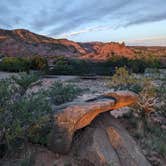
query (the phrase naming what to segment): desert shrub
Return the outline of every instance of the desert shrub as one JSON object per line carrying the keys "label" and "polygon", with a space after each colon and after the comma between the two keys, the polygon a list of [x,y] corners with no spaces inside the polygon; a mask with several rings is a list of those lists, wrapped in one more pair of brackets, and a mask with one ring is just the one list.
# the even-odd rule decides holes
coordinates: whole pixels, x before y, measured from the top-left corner
{"label": "desert shrub", "polygon": [[142,77],[141,78],[137,78],[131,73],[129,73],[125,67],[119,67],[121,68],[117,68],[115,73],[112,77],[108,84],[111,88],[113,87],[117,89],[124,90],[131,90],[137,93],[138,94],[138,98],[137,102],[134,106],[133,108],[134,114],[137,114],[137,119],[134,119],[138,122],[137,125],[137,130],[139,135],[144,134],[145,127],[147,127],[150,113],[155,111],[157,103],[158,103],[157,90],[157,88],[155,87],[150,79]]}
{"label": "desert shrub", "polygon": [[166,117],[165,102],[166,97],[165,94],[165,81],[163,81],[160,85],[156,86],[151,82],[145,82],[143,90],[139,93],[138,97],[138,101],[133,110],[137,115],[135,118],[137,120],[137,124],[135,132],[135,134],[139,135],[140,140],[144,139],[143,143],[143,147],[147,149],[150,152],[154,151],[158,153],[160,155],[164,157],[166,154],[166,144],[165,146],[166,134],[165,129],[161,128],[160,124],[155,123],[151,118],[151,114],[156,115],[154,116],[160,117],[161,116]]}
{"label": "desert shrub", "polygon": [[38,94],[34,94],[31,96],[23,97],[18,101],[11,105],[11,109],[9,110],[14,118],[10,121],[6,122],[8,123],[12,126],[9,127],[8,125],[8,132],[6,133],[9,141],[15,140],[17,138],[24,139],[24,140],[28,137],[30,128],[36,125],[40,125],[42,124],[44,120],[43,117],[47,115],[50,111],[50,108],[46,97],[41,93],[36,93]]}
{"label": "desert shrub", "polygon": [[30,96],[24,96],[20,98],[20,99],[13,103],[11,102],[7,109],[4,109],[4,110],[0,112],[0,119],[1,123],[0,124],[0,128],[3,129],[4,133],[4,140],[3,140],[8,146],[9,147],[14,144],[15,144],[17,140],[23,140],[23,141],[27,140],[30,128],[34,126],[34,125],[38,125],[42,123],[43,121],[43,117],[48,114],[51,110],[48,103],[47,98],[40,92],[41,93],[37,93]]}
{"label": "desert shrub", "polygon": [[60,82],[55,82],[50,89],[49,94],[50,97],[52,102],[56,105],[62,104],[69,101],[71,101],[82,91],[78,88],[74,86],[76,85],[68,84],[64,84]]}
{"label": "desert shrub", "polygon": [[160,104],[157,108],[157,112],[164,117],[166,117],[166,101],[165,103],[166,99],[166,79],[164,80],[163,80],[161,85],[157,88],[157,95],[160,100]]}
{"label": "desert shrub", "polygon": [[39,80],[39,76],[38,75],[33,73],[29,74],[25,73],[20,73],[19,75],[15,76],[12,77],[12,81],[13,79],[16,85],[17,84],[19,86],[19,90],[21,95],[24,95],[28,89],[35,85],[40,83],[41,82],[37,80]]}
{"label": "desert shrub", "polygon": [[116,68],[115,74],[112,76],[111,84],[120,88],[127,88],[130,84],[134,83],[133,82],[132,78],[131,78],[129,73],[127,69],[124,67],[119,67],[121,68]]}
{"label": "desert shrub", "polygon": [[142,82],[136,78],[131,72],[130,74],[126,67],[118,67],[120,68],[116,68],[115,73],[112,77],[110,81],[108,82],[108,86],[114,88],[121,90],[131,90],[135,92],[137,92],[141,91],[142,87],[140,82]]}
{"label": "desert shrub", "polygon": [[164,158],[166,154],[166,146],[165,142],[166,138],[166,131],[160,128],[160,126],[155,125],[157,126],[152,127],[147,131],[145,132],[147,132],[146,135],[146,141],[145,139],[143,143],[145,144],[143,146],[151,152],[154,151],[163,156]]}
{"label": "desert shrub", "polygon": [[4,57],[6,58],[3,58],[0,64],[0,70],[2,70],[12,72],[26,71],[28,72],[30,68],[30,60],[27,58],[10,57],[9,57]]}
{"label": "desert shrub", "polygon": [[[37,79],[35,76],[23,74],[23,75],[16,77],[13,79],[0,80],[0,85],[0,149],[3,149],[2,151],[0,150],[0,156],[2,157],[5,151],[15,149],[15,147],[24,144],[29,140],[33,141],[32,142],[44,144],[45,142],[40,139],[36,140],[37,135],[39,139],[40,132],[41,136],[45,136],[42,138],[46,138],[46,133],[48,133],[49,129],[49,115],[51,112],[50,104],[48,99],[49,99],[46,92],[42,91],[35,93],[31,93],[25,94],[26,90],[32,86],[32,85]],[[44,134],[41,132],[41,128],[47,130]]]}
{"label": "desert shrub", "polygon": [[111,67],[105,62],[95,62],[88,60],[73,59],[71,58],[58,57],[54,62],[54,66],[50,73],[52,74],[56,74],[73,75],[110,75],[111,72],[110,71]]}
{"label": "desert shrub", "polygon": [[144,84],[144,86],[141,92],[139,92],[138,97],[138,98],[137,102],[133,108],[133,110],[137,115],[138,125],[137,126],[137,133],[144,136],[146,128],[149,128],[150,124],[149,123],[149,118],[151,113],[156,111],[156,105],[158,104],[157,91],[156,87],[152,84],[148,83],[150,84]]}
{"label": "desert shrub", "polygon": [[21,72],[26,71],[28,74],[30,69],[36,70],[47,71],[48,69],[48,64],[47,59],[40,56],[33,56],[35,57],[27,58],[29,57],[24,58],[20,57],[7,57],[3,58],[1,62],[0,63],[0,70],[11,72]]}
{"label": "desert shrub", "polygon": [[52,125],[51,116],[52,111],[51,107],[51,100],[55,105],[61,104],[65,102],[73,100],[80,92],[80,89],[70,84],[65,85],[59,82],[57,82],[52,86],[50,90],[47,91],[41,90],[37,92],[26,93],[28,89],[36,85],[38,79],[37,75],[21,73],[20,75],[12,77],[12,78],[0,81],[0,156],[2,157],[6,151],[10,150],[14,150],[22,145],[24,145],[25,148],[28,141],[39,144],[47,145],[48,140],[48,136],[51,130]]}
{"label": "desert shrub", "polygon": [[136,73],[142,73],[144,72],[146,68],[157,68],[159,67],[158,62],[158,60],[153,58],[153,60],[147,58],[142,59],[144,58],[129,59],[124,57],[118,56],[112,56],[112,57],[105,61],[98,61],[98,62],[87,60],[75,59],[63,57],[57,57],[54,62],[54,66],[50,73],[52,74],[77,75],[83,75],[87,74],[94,75],[113,75],[116,68],[125,67],[130,71]]}
{"label": "desert shrub", "polygon": [[2,111],[3,108],[7,106],[10,102],[12,96],[15,92],[16,89],[14,85],[11,84],[11,79],[2,79],[4,80],[0,80],[0,110]]}
{"label": "desert shrub", "polygon": [[45,116],[42,118],[42,122],[40,119],[40,123],[36,124],[38,125],[34,125],[30,128],[32,129],[29,129],[28,134],[28,140],[33,143],[36,144],[38,144],[46,146],[48,142],[49,137],[52,130],[52,126],[51,115],[49,116]]}
{"label": "desert shrub", "polygon": [[52,70],[52,73],[55,74],[61,74],[66,75],[71,74],[73,69],[72,66],[71,64],[70,66],[69,60],[67,58],[63,57],[57,57],[53,64],[54,64],[54,66]]}
{"label": "desert shrub", "polygon": [[31,61],[31,69],[38,70],[47,70],[48,68],[48,63],[46,58],[39,56],[35,56],[30,59]]}

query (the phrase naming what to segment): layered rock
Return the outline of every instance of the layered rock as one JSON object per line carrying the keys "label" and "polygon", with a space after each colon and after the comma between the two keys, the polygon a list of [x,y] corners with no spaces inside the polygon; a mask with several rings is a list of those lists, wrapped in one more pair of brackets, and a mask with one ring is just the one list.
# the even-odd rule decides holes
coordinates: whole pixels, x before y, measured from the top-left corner
{"label": "layered rock", "polygon": [[91,163],[91,165],[96,166],[105,166],[109,165],[118,166],[150,166],[150,164],[146,159],[142,153],[140,149],[136,144],[136,143],[133,139],[128,133],[121,125],[118,121],[118,120],[109,115],[109,111],[98,116],[92,123],[92,124],[83,131],[80,131],[79,136],[79,137],[75,139],[73,143],[73,147],[72,151],[77,155],[77,159],[79,160],[80,165],[84,163],[86,161],[87,163]]}
{"label": "layered rock", "polygon": [[132,50],[123,43],[122,44],[114,42],[103,43],[101,42],[93,42],[91,43],[82,43],[83,46],[89,50],[90,51],[86,54],[80,57],[82,59],[87,59],[100,60],[105,60],[109,59],[114,56],[122,56],[128,58],[134,58],[134,51]]}
{"label": "layered rock", "polygon": [[136,95],[131,92],[121,91],[118,92],[106,94],[97,98],[96,99],[81,103],[71,103],[70,105],[66,105],[62,106],[55,111],[56,112],[53,118],[54,124],[54,128],[50,137],[49,146],[53,151],[60,153],[66,153],[69,151],[73,136],[76,131],[90,124],[94,118],[98,115],[103,112],[109,111],[133,104],[136,100],[137,99]]}

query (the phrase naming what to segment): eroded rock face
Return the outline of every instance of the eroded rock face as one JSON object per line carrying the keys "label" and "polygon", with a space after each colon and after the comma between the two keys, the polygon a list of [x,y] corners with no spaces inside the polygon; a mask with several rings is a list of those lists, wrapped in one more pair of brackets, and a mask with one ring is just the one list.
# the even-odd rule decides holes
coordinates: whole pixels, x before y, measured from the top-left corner
{"label": "eroded rock face", "polygon": [[77,154],[81,164],[84,160],[86,160],[92,163],[93,165],[98,166],[104,166],[108,165],[119,166],[150,166],[150,164],[146,159],[142,153],[140,149],[136,144],[136,143],[128,133],[121,125],[118,121],[118,120],[114,118],[107,112],[98,116],[92,123],[89,127],[85,128],[85,130],[81,132],[80,133],[80,137],[72,143],[75,151],[75,154]]}
{"label": "eroded rock face", "polygon": [[134,93],[126,91],[120,91],[118,92],[106,94],[97,98],[96,99],[81,103],[76,103],[71,105],[63,106],[59,109],[58,113],[55,114],[53,118],[54,124],[54,129],[53,129],[50,137],[49,144],[50,149],[54,151],[55,152],[62,153],[66,153],[69,151],[73,136],[75,132],[76,131],[90,124],[94,118],[98,115],[103,112],[109,111],[123,107],[135,103],[137,99],[136,95]]}

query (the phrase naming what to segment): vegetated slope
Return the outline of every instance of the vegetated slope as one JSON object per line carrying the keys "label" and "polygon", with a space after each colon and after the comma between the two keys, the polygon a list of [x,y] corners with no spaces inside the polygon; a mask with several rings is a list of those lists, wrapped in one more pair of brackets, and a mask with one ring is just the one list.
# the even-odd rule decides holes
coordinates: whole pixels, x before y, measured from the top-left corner
{"label": "vegetated slope", "polygon": [[138,54],[147,55],[152,54],[157,56],[160,57],[165,57],[166,59],[166,47],[160,46],[148,46],[150,47],[144,46],[132,46],[128,47],[133,51],[136,53],[134,54]]}
{"label": "vegetated slope", "polygon": [[4,30],[0,29],[0,54],[4,55],[5,56],[31,56],[35,55],[48,56],[61,56],[76,57],[80,57],[84,59],[103,60],[105,60],[109,58],[114,55],[116,55],[128,57],[133,57],[134,53],[131,49],[122,44],[110,42],[110,43],[95,42],[85,43],[79,43],[75,42],[65,39],[55,39],[36,34],[24,29],[8,30]]}
{"label": "vegetated slope", "polygon": [[160,46],[148,46],[150,47],[142,46],[130,46],[129,48],[136,54],[134,55],[139,55],[136,57],[141,58],[146,57],[150,55],[151,56],[157,56],[155,57],[159,58],[161,66],[165,67],[166,65],[166,47]]}
{"label": "vegetated slope", "polygon": [[47,37],[40,35],[38,35],[27,30],[19,29],[15,30],[0,30],[0,52],[2,55],[9,56],[30,56],[34,55],[49,56],[59,55],[68,56],[78,56],[87,52],[78,44],[74,42],[70,41],[66,39],[55,39]]}

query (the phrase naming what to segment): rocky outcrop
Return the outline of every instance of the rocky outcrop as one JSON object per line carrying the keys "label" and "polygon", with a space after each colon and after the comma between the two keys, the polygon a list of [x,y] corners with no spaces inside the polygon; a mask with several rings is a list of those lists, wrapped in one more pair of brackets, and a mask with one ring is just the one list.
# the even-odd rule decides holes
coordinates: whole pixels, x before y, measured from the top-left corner
{"label": "rocky outcrop", "polygon": [[90,100],[86,102],[80,103],[72,103],[69,105],[65,105],[58,108],[57,109],[55,115],[53,116],[54,126],[50,137],[49,144],[50,149],[56,152],[61,153],[66,153],[69,151],[70,147],[73,137],[74,134],[77,130],[89,125],[96,116],[103,112],[110,111],[116,109],[133,104],[134,103],[135,103],[137,98],[136,95],[131,92],[121,91],[118,92],[106,94],[95,99]]}
{"label": "rocky outcrop", "polygon": [[[137,99],[136,95],[130,92],[119,91],[121,92],[110,93],[87,101],[83,103],[72,103],[55,108],[60,111],[55,113],[53,121],[54,121],[54,128],[49,141],[51,151],[44,147],[37,145],[29,144],[26,153],[30,155],[30,161],[36,166],[42,165],[45,166],[50,166],[55,165],[62,166],[66,165],[77,166],[150,166],[150,163],[146,159],[139,148],[136,143],[133,139],[119,122],[111,115],[109,111],[134,103]],[[8,160],[0,162],[2,166],[13,164],[13,159],[8,159]],[[16,165],[20,165],[19,160],[15,160]],[[23,154],[21,151],[20,155],[21,161],[24,153]],[[66,153],[65,155],[61,153]]]}
{"label": "rocky outcrop", "polygon": [[114,56],[122,56],[128,58],[134,58],[134,51],[132,50],[123,43],[122,44],[114,42],[105,43],[97,42],[94,42],[90,43],[82,43],[83,46],[86,46],[84,47],[90,51],[86,54],[80,57],[82,59],[87,59],[100,60],[106,60]]}
{"label": "rocky outcrop", "polygon": [[118,166],[150,166],[150,164],[146,159],[142,153],[140,149],[136,144],[136,143],[133,139],[117,120],[110,116],[109,112],[107,112],[100,115],[93,121],[91,125],[84,130],[79,133],[76,134],[80,135],[74,140],[73,145],[73,149],[72,149],[75,154],[77,154],[77,158],[79,161],[79,163],[83,163],[86,161],[87,163],[91,163],[91,165],[96,166],[105,166],[109,165]]}

